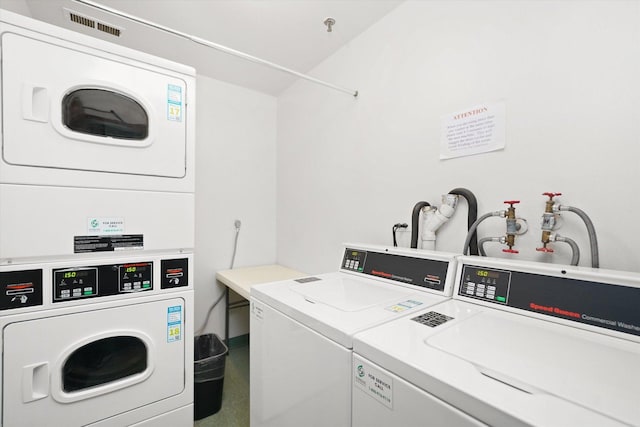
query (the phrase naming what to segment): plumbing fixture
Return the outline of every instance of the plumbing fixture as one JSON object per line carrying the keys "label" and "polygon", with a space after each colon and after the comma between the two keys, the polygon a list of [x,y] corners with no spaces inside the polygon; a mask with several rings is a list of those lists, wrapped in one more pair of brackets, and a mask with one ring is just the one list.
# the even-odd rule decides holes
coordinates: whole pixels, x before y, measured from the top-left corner
{"label": "plumbing fixture", "polygon": [[335,25],[336,22],[334,18],[328,17],[323,21],[324,24],[327,28],[327,32],[332,32],[332,28],[334,24]]}
{"label": "plumbing fixture", "polygon": [[[435,250],[436,234],[439,228],[451,218],[455,212],[460,196],[466,199],[468,206],[468,216],[467,223],[469,228],[477,220],[477,200],[473,193],[469,190],[464,188],[455,188],[448,193],[442,196],[442,201],[440,207],[433,207],[427,202],[419,202],[414,206],[412,214],[411,237],[411,248],[418,248],[419,224],[419,217],[421,212],[423,215],[423,220],[421,238],[421,248],[426,249]],[[472,255],[478,255],[477,233],[473,233],[470,245]]]}
{"label": "plumbing fixture", "polygon": [[507,208],[506,213],[506,236],[505,243],[509,248],[501,250],[506,253],[518,253],[518,250],[514,250],[513,247],[515,244],[515,237],[518,233],[520,226],[516,221],[515,210],[514,204],[518,204],[521,202],[516,200],[504,201],[505,204],[509,204],[509,208]]}
{"label": "plumbing fixture", "polygon": [[496,216],[501,217],[506,219],[506,232],[505,236],[495,237],[489,237],[481,239],[478,243],[478,253],[482,256],[486,256],[484,249],[484,244],[488,242],[495,242],[507,245],[508,249],[501,250],[506,253],[518,253],[520,252],[512,247],[515,246],[515,237],[525,233],[528,229],[526,219],[517,217],[514,205],[521,202],[517,200],[509,200],[504,202],[510,206],[506,210],[490,212],[481,216],[472,224],[466,237],[463,249],[463,254],[467,255],[468,253],[472,237],[476,232],[479,224],[490,217]]}
{"label": "plumbing fixture", "polygon": [[549,197],[545,205],[545,210],[543,214],[541,227],[542,231],[542,237],[541,239],[543,246],[535,250],[548,253],[553,253],[553,249],[547,246],[550,242],[555,241],[565,242],[571,246],[573,252],[572,265],[576,265],[579,261],[579,250],[577,244],[572,240],[566,237],[552,234],[552,231],[557,228],[557,224],[561,211],[568,211],[577,214],[583,221],[587,229],[589,239],[591,256],[591,266],[594,268],[599,268],[599,252],[595,228],[591,220],[584,211],[572,206],[561,205],[554,197],[562,195],[562,193],[545,192],[543,195]]}
{"label": "plumbing fixture", "polygon": [[553,199],[554,197],[562,195],[562,193],[546,192],[542,194],[549,197],[545,204],[545,210],[543,214],[541,226],[542,232],[542,237],[541,239],[543,246],[535,250],[548,253],[554,253],[553,249],[547,246],[551,242],[550,237],[557,223],[557,213],[555,213],[553,208],[555,203]]}

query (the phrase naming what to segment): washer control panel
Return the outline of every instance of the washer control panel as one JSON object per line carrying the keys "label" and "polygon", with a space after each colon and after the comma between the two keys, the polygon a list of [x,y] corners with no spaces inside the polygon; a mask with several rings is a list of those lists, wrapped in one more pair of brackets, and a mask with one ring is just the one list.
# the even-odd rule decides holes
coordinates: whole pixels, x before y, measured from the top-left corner
{"label": "washer control panel", "polygon": [[511,272],[502,270],[465,265],[461,285],[458,294],[472,298],[485,300],[502,304],[506,304],[508,297],[511,278]]}
{"label": "washer control panel", "polygon": [[640,277],[633,273],[624,273],[616,272],[612,275],[606,271],[582,269],[573,267],[564,266],[555,271],[550,267],[546,267],[548,273],[528,269],[529,265],[522,266],[514,265],[514,269],[497,268],[491,264],[483,265],[462,264],[457,291],[457,298],[473,300],[478,303],[519,310],[550,318],[555,318],[632,335],[640,337]]}
{"label": "washer control panel", "polygon": [[52,270],[53,288],[53,302],[60,302],[88,298],[153,290],[153,262],[136,262],[129,263],[75,267],[56,269]]}
{"label": "washer control panel", "polygon": [[409,254],[396,254],[385,251],[367,250],[345,248],[340,269],[359,274],[381,278],[404,284],[412,285],[443,292],[449,266],[449,261],[421,257],[417,252],[415,257]]}
{"label": "washer control panel", "polygon": [[344,254],[342,268],[350,271],[354,271],[361,272],[363,271],[367,255],[366,251],[347,249]]}

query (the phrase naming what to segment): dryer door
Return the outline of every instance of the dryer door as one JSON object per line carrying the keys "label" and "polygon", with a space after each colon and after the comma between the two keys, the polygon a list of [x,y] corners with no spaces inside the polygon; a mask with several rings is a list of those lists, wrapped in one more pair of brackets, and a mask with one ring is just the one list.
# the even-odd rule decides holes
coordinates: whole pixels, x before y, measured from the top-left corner
{"label": "dryer door", "polygon": [[182,393],[185,389],[185,341],[183,335],[185,301],[181,298],[172,299],[12,323],[5,327],[3,335],[3,413],[2,425],[63,426],[72,421],[74,425],[84,425]]}
{"label": "dryer door", "polygon": [[177,74],[157,67],[108,54],[71,43],[61,44],[53,38],[48,42],[8,32],[2,34],[2,112],[3,132],[2,159],[11,165],[178,178],[185,177],[186,161],[186,82]]}

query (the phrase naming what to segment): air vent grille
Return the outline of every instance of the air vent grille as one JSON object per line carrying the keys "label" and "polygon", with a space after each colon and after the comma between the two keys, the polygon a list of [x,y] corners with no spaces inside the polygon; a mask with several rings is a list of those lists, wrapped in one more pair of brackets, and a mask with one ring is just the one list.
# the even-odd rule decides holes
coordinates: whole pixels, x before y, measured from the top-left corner
{"label": "air vent grille", "polygon": [[64,8],[64,12],[65,14],[71,22],[82,25],[89,28],[97,30],[102,32],[116,37],[120,37],[122,33],[123,29],[114,25],[99,21],[98,20],[81,14],[72,10]]}
{"label": "air vent grille", "polygon": [[104,24],[98,21],[97,25],[97,29],[101,31],[112,35],[120,38],[120,34],[121,30],[112,26]]}
{"label": "air vent grille", "polygon": [[83,16],[70,12],[69,16],[71,21],[91,28],[95,28],[97,23],[93,20]]}

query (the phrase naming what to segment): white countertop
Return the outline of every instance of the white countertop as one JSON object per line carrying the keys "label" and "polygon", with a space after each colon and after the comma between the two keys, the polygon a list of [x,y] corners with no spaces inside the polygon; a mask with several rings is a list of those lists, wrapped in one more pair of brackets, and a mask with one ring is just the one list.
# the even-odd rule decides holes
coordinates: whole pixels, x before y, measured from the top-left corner
{"label": "white countertop", "polygon": [[292,279],[308,276],[307,274],[278,265],[274,264],[272,265],[267,265],[248,267],[237,268],[219,271],[216,274],[216,279],[246,299],[249,299],[250,291],[251,286],[259,284],[283,280]]}

